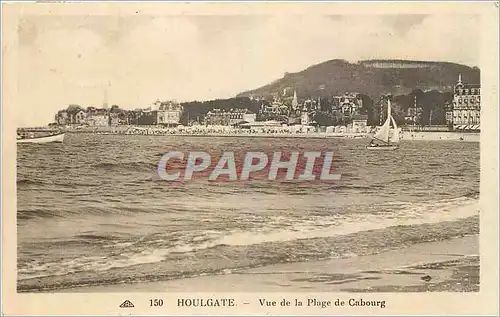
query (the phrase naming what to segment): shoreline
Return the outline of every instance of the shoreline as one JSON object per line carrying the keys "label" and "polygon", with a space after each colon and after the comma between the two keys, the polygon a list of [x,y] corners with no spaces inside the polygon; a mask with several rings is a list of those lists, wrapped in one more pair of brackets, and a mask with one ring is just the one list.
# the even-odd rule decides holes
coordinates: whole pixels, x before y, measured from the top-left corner
{"label": "shoreline", "polygon": [[[85,286],[68,289],[54,290],[50,292],[67,293],[129,292],[266,292],[429,292],[438,291],[461,292],[479,292],[479,234],[440,241],[419,243],[400,249],[387,251],[377,254],[325,260],[267,265],[260,267],[228,271],[218,275],[208,275],[189,278],[129,284],[90,286]],[[430,276],[430,280],[424,279]]]}
{"label": "shoreline", "polygon": [[[103,131],[73,131],[69,130],[64,133],[73,134],[85,134],[108,135],[122,135],[126,136],[139,135],[161,137],[213,137],[254,138],[280,138],[303,139],[361,139],[366,140],[371,139],[369,135],[362,133],[326,133],[322,132],[300,133],[293,134],[291,133],[160,133],[142,133],[136,132],[132,133]],[[480,133],[465,132],[413,132],[403,131],[401,134],[401,141],[449,141],[472,142],[480,142]]]}

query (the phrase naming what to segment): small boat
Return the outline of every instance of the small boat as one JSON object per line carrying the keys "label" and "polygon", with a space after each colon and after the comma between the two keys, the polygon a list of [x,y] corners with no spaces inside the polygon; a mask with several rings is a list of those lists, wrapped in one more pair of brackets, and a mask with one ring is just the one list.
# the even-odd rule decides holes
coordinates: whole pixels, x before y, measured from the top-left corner
{"label": "small boat", "polygon": [[[391,103],[389,98],[388,101],[388,114],[387,118],[385,122],[381,127],[379,131],[373,136],[371,142],[365,147],[369,150],[395,150],[399,148],[399,130],[395,121],[391,114]],[[392,138],[390,137],[391,121],[394,127]]]}
{"label": "small boat", "polygon": [[36,136],[28,134],[23,134],[25,135],[21,136],[18,135],[17,139],[17,143],[53,143],[55,142],[62,143],[64,139],[65,133],[63,132],[58,132],[60,133],[55,133],[47,135],[41,136]]}

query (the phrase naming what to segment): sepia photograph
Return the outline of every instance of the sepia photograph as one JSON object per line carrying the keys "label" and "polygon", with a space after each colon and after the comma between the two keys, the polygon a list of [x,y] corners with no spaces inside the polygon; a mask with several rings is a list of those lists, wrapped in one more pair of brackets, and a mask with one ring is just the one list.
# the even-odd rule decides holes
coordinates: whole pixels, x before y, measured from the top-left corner
{"label": "sepia photograph", "polygon": [[[164,11],[112,10],[97,14],[32,9],[17,13],[15,103],[9,111],[15,160],[15,197],[2,197],[15,202],[15,247],[15,292],[19,294],[101,293],[297,293],[346,293],[345,306],[384,309],[387,297],[369,297],[361,294],[412,293],[481,293],[482,262],[480,249],[481,181],[485,112],[499,106],[485,98],[483,73],[489,66],[482,63],[482,15],[473,10],[454,13],[440,11],[388,13],[320,10],[313,15],[294,10],[291,14],[278,14],[287,4],[275,4],[275,10],[258,13],[168,13],[168,3],[162,3]],[[230,298],[198,297],[174,298],[176,307],[233,306]],[[295,306],[330,306],[312,297]],[[134,309],[134,298],[125,298],[117,310]],[[263,297],[251,305],[276,306]],[[163,299],[151,300],[150,306],[163,306]]]}

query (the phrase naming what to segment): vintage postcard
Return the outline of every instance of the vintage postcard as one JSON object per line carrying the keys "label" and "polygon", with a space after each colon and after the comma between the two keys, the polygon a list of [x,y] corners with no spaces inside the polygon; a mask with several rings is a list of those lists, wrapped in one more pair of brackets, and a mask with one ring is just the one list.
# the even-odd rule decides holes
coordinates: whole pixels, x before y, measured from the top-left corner
{"label": "vintage postcard", "polygon": [[297,2],[197,3],[119,3],[2,3],[2,313],[6,315],[405,315],[498,315],[498,2],[370,3]]}

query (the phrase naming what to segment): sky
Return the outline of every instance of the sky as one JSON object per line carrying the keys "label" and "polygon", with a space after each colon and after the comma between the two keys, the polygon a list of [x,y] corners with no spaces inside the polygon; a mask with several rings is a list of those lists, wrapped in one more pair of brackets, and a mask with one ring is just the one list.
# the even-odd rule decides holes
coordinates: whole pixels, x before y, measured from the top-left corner
{"label": "sky", "polygon": [[407,59],[455,62],[471,66],[479,66],[479,19],[472,15],[357,15],[292,16],[288,15],[170,16],[51,16],[25,16],[20,19],[18,30],[19,59],[18,90],[19,105],[16,120],[18,126],[40,126],[52,122],[55,113],[71,104],[101,106],[106,98],[109,105],[116,104],[125,109],[146,108],[157,99],[185,101],[229,98],[243,91],[260,87],[282,77],[285,72],[296,72],[318,63],[333,59],[343,59],[353,62],[366,59]]}

